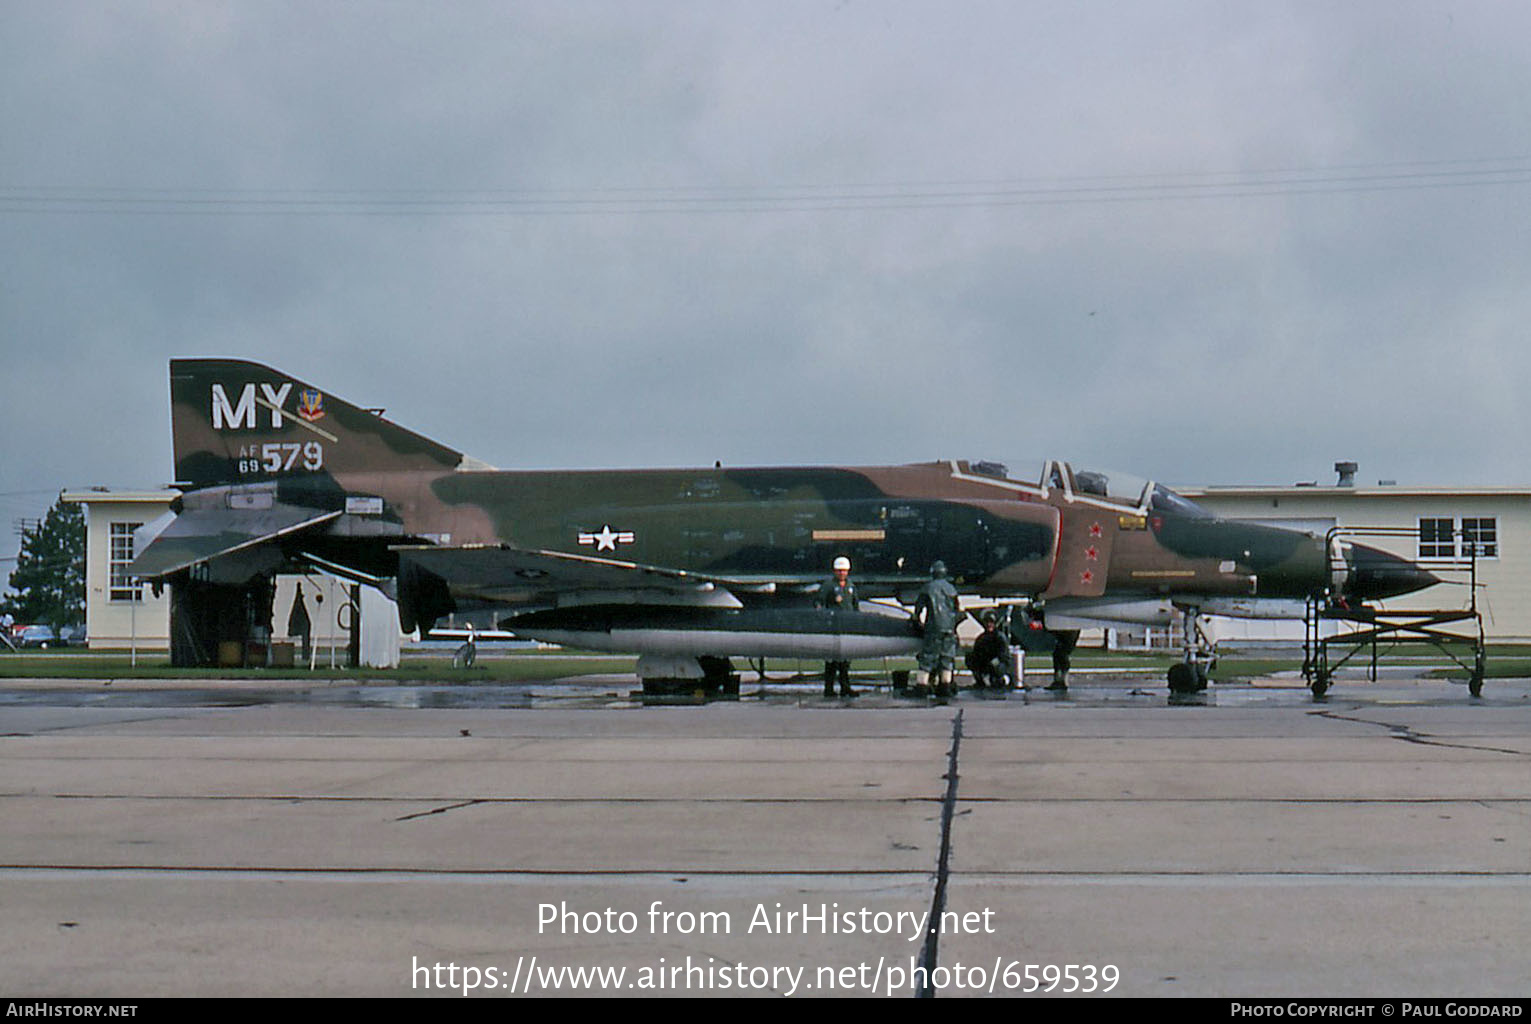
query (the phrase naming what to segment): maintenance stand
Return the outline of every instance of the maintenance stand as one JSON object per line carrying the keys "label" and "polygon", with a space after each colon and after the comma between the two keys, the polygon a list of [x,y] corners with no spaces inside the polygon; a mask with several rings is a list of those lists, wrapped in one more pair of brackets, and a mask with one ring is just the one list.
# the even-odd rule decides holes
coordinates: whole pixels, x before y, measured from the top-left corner
{"label": "maintenance stand", "polygon": [[[1369,656],[1369,679],[1376,682],[1379,659],[1409,645],[1429,645],[1468,673],[1469,693],[1474,697],[1481,696],[1486,664],[1485,641],[1482,617],[1477,608],[1476,548],[1470,541],[1462,546],[1468,555],[1466,566],[1459,563],[1431,566],[1431,571],[1466,572],[1470,598],[1468,608],[1388,611],[1365,606],[1349,607],[1335,600],[1332,590],[1310,597],[1306,608],[1303,673],[1315,698],[1325,697],[1335,672],[1365,651]],[[1344,537],[1418,537],[1415,529],[1394,527],[1336,527],[1329,530],[1326,539],[1332,577],[1346,568],[1343,552]],[[1322,628],[1324,622],[1342,623],[1341,632],[1325,637]],[[1341,652],[1337,659],[1330,651],[1335,647]],[[1466,628],[1455,624],[1472,623]]]}

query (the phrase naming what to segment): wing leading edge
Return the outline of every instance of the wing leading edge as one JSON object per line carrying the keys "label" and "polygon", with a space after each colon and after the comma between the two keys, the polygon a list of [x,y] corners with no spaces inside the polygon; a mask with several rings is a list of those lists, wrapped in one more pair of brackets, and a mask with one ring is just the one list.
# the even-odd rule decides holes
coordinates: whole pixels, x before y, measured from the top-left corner
{"label": "wing leading edge", "polygon": [[554,551],[522,549],[504,545],[450,547],[408,546],[398,547],[401,579],[422,571],[444,582],[453,597],[530,609],[596,604],[677,605],[696,607],[739,608],[742,603],[720,579],[687,571]]}

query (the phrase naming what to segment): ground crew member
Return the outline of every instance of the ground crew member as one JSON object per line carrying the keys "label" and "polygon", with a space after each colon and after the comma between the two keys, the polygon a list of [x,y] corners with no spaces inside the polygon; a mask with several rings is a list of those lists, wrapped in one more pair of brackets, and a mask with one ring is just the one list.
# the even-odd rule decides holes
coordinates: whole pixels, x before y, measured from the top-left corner
{"label": "ground crew member", "polygon": [[[833,563],[833,575],[821,585],[818,597],[819,606],[832,610],[856,611],[859,603],[854,586],[849,577],[851,562],[846,556],[838,556]],[[835,683],[838,679],[840,695],[846,697],[856,696],[849,683],[849,661],[825,661],[823,696],[833,698]]]}
{"label": "ground crew member", "polygon": [[1004,636],[998,629],[999,615],[991,609],[984,612],[980,618],[983,629],[965,660],[968,668],[973,674],[975,690],[987,689],[1002,690],[1012,687],[1009,646]]}
{"label": "ground crew member", "polygon": [[1054,631],[1055,646],[1052,653],[1053,681],[1046,689],[1052,691],[1067,691],[1067,678],[1071,665],[1071,656],[1076,647],[1079,635],[1079,630]]}
{"label": "ground crew member", "polygon": [[920,592],[916,600],[914,618],[923,631],[924,640],[917,658],[917,686],[929,685],[931,692],[940,697],[954,696],[953,683],[957,648],[956,629],[962,617],[955,587],[946,579],[947,571],[945,563],[939,560],[932,564],[930,572],[932,578]]}

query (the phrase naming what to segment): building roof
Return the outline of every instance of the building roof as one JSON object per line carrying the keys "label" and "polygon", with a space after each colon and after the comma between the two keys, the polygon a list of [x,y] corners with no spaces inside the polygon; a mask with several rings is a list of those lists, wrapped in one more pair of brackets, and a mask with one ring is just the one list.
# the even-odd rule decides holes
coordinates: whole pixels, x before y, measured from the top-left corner
{"label": "building roof", "polygon": [[94,487],[86,489],[69,490],[62,493],[62,499],[66,502],[88,504],[125,503],[153,503],[168,504],[180,495],[181,491],[171,488],[164,488],[156,490],[117,490],[104,487]]}
{"label": "building roof", "polygon": [[1401,486],[1392,485],[1347,487],[1295,484],[1280,486],[1256,485],[1238,485],[1172,486],[1173,490],[1187,497],[1305,497],[1319,499],[1422,497],[1441,498],[1464,497],[1476,498],[1489,497],[1531,497],[1531,487],[1479,487]]}

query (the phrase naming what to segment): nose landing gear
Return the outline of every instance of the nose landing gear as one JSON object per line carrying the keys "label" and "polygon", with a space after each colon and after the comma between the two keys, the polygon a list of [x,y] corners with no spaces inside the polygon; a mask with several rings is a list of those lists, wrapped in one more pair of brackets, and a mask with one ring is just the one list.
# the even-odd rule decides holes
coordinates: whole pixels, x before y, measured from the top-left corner
{"label": "nose landing gear", "polygon": [[1167,674],[1168,687],[1172,694],[1189,694],[1205,691],[1210,679],[1210,673],[1216,662],[1215,648],[1201,626],[1199,609],[1195,607],[1181,608],[1183,619],[1183,661],[1171,667]]}

